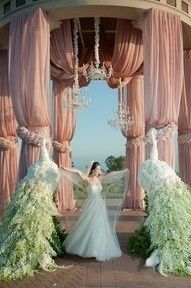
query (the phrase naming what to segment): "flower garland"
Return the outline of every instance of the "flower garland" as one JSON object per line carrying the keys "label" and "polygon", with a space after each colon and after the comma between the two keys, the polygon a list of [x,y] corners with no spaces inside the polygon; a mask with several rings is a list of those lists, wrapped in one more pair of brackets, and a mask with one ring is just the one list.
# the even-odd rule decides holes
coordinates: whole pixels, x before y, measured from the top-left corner
{"label": "flower garland", "polygon": [[10,140],[3,137],[0,137],[0,151],[4,150],[3,151],[10,149],[16,149],[16,140]]}
{"label": "flower garland", "polygon": [[103,65],[104,66],[100,67],[99,48],[100,36],[99,37],[100,29],[100,18],[95,16],[94,21],[95,36],[95,40],[94,51],[95,59],[94,64],[92,61],[88,69],[83,74],[86,78],[87,81],[92,80],[104,80],[111,77],[113,70],[112,66],[109,67],[109,69],[105,69],[107,68]]}
{"label": "flower garland", "polygon": [[94,48],[95,56],[95,64],[96,68],[99,68],[100,63],[99,56],[99,43],[100,39],[99,34],[100,27],[99,29],[100,25],[100,18],[98,17],[94,19],[96,20],[94,22],[95,34],[95,44]]}
{"label": "flower garland", "polygon": [[[159,141],[163,141],[167,139],[165,138],[171,138],[173,136],[174,132],[178,131],[177,130],[177,126],[174,124],[169,124],[164,127],[157,130],[156,140]],[[151,139],[149,137],[145,136],[144,138],[144,142],[147,143],[151,143]]]}
{"label": "flower garland", "polygon": [[76,97],[79,93],[79,88],[78,71],[79,64],[78,53],[78,32],[79,20],[80,19],[76,18],[74,20],[74,32],[73,30],[74,36],[74,41],[73,39],[74,45],[74,86],[73,88],[74,92],[74,96],[76,92]]}
{"label": "flower garland", "polygon": [[31,144],[35,146],[40,147],[41,145],[42,138],[42,134],[37,132],[30,132],[26,127],[22,126],[18,126],[17,131],[17,135],[26,143]]}
{"label": "flower garland", "polygon": [[[166,126],[157,130],[156,140],[159,141],[163,141],[167,139],[167,138],[171,138],[173,135],[177,130],[177,126],[173,124],[170,124]],[[134,138],[133,138],[127,141],[126,146],[127,148],[132,149],[134,148],[134,145],[140,145],[144,140],[145,144],[151,144],[152,141],[151,141],[150,137],[146,136],[139,136]],[[189,134],[183,135],[179,136],[180,141],[188,140],[189,138],[189,142],[184,142],[182,144],[191,142],[191,133]],[[181,139],[181,136],[183,136],[184,136],[184,138],[182,137],[182,140]]]}

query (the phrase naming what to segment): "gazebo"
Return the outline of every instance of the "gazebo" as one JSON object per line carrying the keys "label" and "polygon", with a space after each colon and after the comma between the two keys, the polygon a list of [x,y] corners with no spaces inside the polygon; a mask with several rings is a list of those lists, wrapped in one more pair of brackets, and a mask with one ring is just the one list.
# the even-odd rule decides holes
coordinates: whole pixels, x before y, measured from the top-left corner
{"label": "gazebo", "polygon": [[[79,18],[80,27],[79,52],[79,80],[81,87],[89,84],[81,72],[83,67],[87,70],[94,57],[94,17],[100,17],[101,22],[100,43],[100,53],[101,65],[113,66],[113,75],[106,81],[111,88],[119,88],[119,77],[123,84],[123,100],[129,107],[134,123],[129,131],[121,130],[126,140],[126,164],[130,171],[130,178],[123,207],[129,209],[142,209],[144,205],[142,191],[137,182],[137,174],[138,168],[145,158],[149,149],[149,143],[145,134],[152,126],[158,130],[157,136],[160,159],[173,166],[175,159],[173,137],[173,133],[178,130],[179,164],[180,176],[187,184],[191,185],[191,112],[190,108],[191,96],[191,1],[185,0],[107,0],[103,1],[97,0],[15,0],[11,1],[4,0],[0,2],[0,168],[0,198],[2,209],[13,191],[18,178],[24,177],[28,166],[38,159],[40,143],[40,136],[42,132],[53,140],[53,159],[59,165],[71,166],[72,156],[70,143],[75,132],[76,113],[62,106],[63,97],[67,98],[71,97],[74,80],[74,54],[72,28],[74,18]],[[57,196],[57,201],[60,212],[75,208],[72,184],[66,181],[60,186]],[[19,157],[16,144],[19,136],[23,142]],[[50,78],[53,82],[53,98],[48,97]],[[49,105],[54,105],[54,121],[50,121]]]}

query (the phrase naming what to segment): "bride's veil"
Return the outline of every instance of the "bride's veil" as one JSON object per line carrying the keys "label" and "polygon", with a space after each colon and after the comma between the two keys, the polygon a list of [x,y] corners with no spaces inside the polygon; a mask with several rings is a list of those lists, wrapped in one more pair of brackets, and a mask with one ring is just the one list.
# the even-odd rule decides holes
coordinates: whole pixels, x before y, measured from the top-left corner
{"label": "bride's veil", "polygon": [[[127,187],[129,178],[129,171],[127,169],[119,171],[114,171],[109,173],[103,174],[100,178],[101,183],[103,188],[101,194],[106,204],[109,221],[112,229],[115,231],[115,227],[119,217],[121,213],[123,201],[124,201],[125,191],[127,191]],[[83,172],[77,169],[73,169],[72,172],[67,171],[62,169],[61,170],[62,177],[65,177],[73,182],[74,198],[76,201],[78,209],[82,209],[83,205],[86,200],[88,196],[87,189],[87,184],[82,179],[79,174],[84,178],[88,176],[90,172],[92,165],[94,161],[90,161]],[[71,231],[79,217],[79,211],[67,211],[64,213],[65,225],[65,229]]]}
{"label": "bride's veil", "polygon": [[105,200],[105,204],[106,202],[108,216],[112,229],[115,230],[115,227],[118,221],[120,214],[121,216],[122,207],[125,197],[125,193],[127,190],[128,183],[129,179],[129,172],[126,168],[125,170],[117,171],[113,171],[103,176],[101,181],[103,189],[101,193],[102,196]]}

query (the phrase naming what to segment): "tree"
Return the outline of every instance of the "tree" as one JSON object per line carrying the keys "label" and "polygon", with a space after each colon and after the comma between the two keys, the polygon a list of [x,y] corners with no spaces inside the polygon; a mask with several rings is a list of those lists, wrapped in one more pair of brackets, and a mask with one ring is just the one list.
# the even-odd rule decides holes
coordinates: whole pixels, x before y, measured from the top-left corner
{"label": "tree", "polygon": [[123,156],[116,157],[114,156],[109,156],[105,161],[105,163],[108,169],[107,172],[122,170],[125,168],[125,157]]}

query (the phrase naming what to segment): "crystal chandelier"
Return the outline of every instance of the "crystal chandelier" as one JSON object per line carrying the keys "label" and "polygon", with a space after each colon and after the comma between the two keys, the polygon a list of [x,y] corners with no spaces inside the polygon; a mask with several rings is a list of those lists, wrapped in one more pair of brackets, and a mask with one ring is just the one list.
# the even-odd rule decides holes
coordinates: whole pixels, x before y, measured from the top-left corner
{"label": "crystal chandelier", "polygon": [[89,80],[104,80],[111,77],[113,69],[111,67],[107,69],[104,65],[101,67],[100,68],[99,50],[99,42],[100,24],[100,18],[98,17],[96,18],[94,18],[95,38],[95,44],[94,48],[95,54],[95,60],[94,65],[92,61],[87,71],[85,68],[85,72],[83,74],[86,78],[87,82]]}
{"label": "crystal chandelier", "polygon": [[[82,110],[86,110],[90,107],[91,103],[91,100],[86,98],[87,94],[87,89],[85,88],[81,88],[79,87],[78,70],[79,65],[78,52],[78,35],[80,24],[79,20],[80,19],[76,18],[74,20],[74,28],[73,32],[74,36],[74,84],[73,86],[71,95],[68,96],[70,97],[64,97],[63,101],[64,107],[69,109],[72,110],[80,109]],[[67,89],[66,92],[67,94]]]}
{"label": "crystal chandelier", "polygon": [[118,108],[116,112],[117,115],[113,117],[109,118],[107,123],[113,128],[127,131],[130,129],[133,123],[133,118],[130,114],[129,108],[122,100],[122,86],[121,77],[119,80],[119,99]]}

